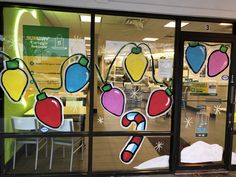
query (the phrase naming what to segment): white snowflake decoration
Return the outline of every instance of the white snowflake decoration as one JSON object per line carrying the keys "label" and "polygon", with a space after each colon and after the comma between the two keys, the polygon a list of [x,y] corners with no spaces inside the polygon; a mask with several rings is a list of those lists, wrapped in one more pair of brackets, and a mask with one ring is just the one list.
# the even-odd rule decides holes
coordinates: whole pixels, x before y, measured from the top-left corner
{"label": "white snowflake decoration", "polygon": [[214,105],[215,116],[216,115],[220,115],[221,113],[221,104],[217,105]]}
{"label": "white snowflake decoration", "polygon": [[192,118],[193,117],[186,117],[184,122],[186,123],[185,128],[191,127],[191,124],[193,124],[192,120],[191,122]]}
{"label": "white snowflake decoration", "polygon": [[154,147],[155,151],[156,149],[159,153],[163,147],[164,143],[159,141],[155,144],[157,145]]}
{"label": "white snowflake decoration", "polygon": [[134,99],[138,99],[139,97],[138,96],[139,88],[138,90],[134,89],[130,92],[130,97]]}
{"label": "white snowflake decoration", "polygon": [[104,122],[104,118],[102,117],[98,117],[97,122],[99,124],[103,124]]}

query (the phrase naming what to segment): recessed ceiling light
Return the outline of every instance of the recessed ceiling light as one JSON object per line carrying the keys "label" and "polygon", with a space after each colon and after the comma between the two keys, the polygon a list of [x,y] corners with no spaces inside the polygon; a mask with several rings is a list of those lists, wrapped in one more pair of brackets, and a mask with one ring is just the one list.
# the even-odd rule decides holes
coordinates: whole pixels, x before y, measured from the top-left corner
{"label": "recessed ceiling light", "polygon": [[[166,27],[171,28],[175,28],[175,21],[172,21],[170,22],[163,26]],[[185,22],[181,22],[181,27],[183,27],[189,24],[190,23]]]}
{"label": "recessed ceiling light", "polygon": [[[82,15],[80,16],[81,22],[91,22],[91,16],[89,15]],[[103,17],[95,16],[95,23],[100,23],[102,18]]]}
{"label": "recessed ceiling light", "polygon": [[231,23],[221,23],[218,25],[225,26],[231,26],[233,24]]}
{"label": "recessed ceiling light", "polygon": [[163,50],[165,51],[163,52],[174,52],[174,49],[172,48],[168,48]]}
{"label": "recessed ceiling light", "polygon": [[154,38],[146,37],[141,40],[145,41],[156,41],[160,38]]}
{"label": "recessed ceiling light", "polygon": [[84,37],[84,40],[90,40],[90,37]]}

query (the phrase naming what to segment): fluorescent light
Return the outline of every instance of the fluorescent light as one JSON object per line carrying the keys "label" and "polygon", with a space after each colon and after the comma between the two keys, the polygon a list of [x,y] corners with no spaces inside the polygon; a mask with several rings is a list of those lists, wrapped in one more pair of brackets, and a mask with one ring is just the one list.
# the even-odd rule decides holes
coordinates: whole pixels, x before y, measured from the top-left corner
{"label": "fluorescent light", "polygon": [[[171,28],[175,28],[175,21],[172,21],[170,22],[163,26],[166,27]],[[190,23],[185,22],[182,22],[181,25],[181,27],[183,27],[189,24]]]}
{"label": "fluorescent light", "polygon": [[168,49],[164,49],[164,52],[174,52],[174,49],[170,48],[166,48]]}
{"label": "fluorescent light", "polygon": [[141,40],[145,41],[156,41],[160,38],[154,38],[146,37]]}
{"label": "fluorescent light", "polygon": [[232,23],[221,23],[218,25],[225,26],[232,26]]}
{"label": "fluorescent light", "polygon": [[34,18],[37,19],[37,11],[36,10],[32,10],[32,12],[31,13]]}
{"label": "fluorescent light", "polygon": [[84,37],[84,40],[90,40],[90,37]]}
{"label": "fluorescent light", "polygon": [[[91,16],[89,15],[82,15],[80,16],[81,22],[91,22]],[[103,17],[95,16],[95,23],[100,23],[102,18]]]}

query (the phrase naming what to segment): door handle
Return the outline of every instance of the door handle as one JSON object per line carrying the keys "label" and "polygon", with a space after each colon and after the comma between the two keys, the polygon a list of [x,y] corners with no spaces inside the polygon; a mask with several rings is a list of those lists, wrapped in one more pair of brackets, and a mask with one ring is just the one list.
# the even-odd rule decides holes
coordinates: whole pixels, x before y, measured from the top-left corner
{"label": "door handle", "polygon": [[230,103],[232,104],[236,104],[235,101],[235,96],[234,92],[235,88],[233,84],[230,88]]}

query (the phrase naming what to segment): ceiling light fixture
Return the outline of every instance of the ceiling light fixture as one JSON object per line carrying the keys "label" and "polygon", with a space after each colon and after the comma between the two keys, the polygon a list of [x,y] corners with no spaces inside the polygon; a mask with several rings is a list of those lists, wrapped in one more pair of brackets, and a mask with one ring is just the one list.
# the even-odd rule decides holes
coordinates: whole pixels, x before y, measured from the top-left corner
{"label": "ceiling light fixture", "polygon": [[[91,22],[91,16],[89,15],[82,15],[80,16],[81,22]],[[95,16],[95,23],[100,23],[102,18],[103,17]]]}
{"label": "ceiling light fixture", "polygon": [[232,26],[232,23],[219,23],[219,25],[224,26]]}
{"label": "ceiling light fixture", "polygon": [[84,37],[84,40],[91,40],[91,38],[89,37]]}
{"label": "ceiling light fixture", "polygon": [[[175,21],[172,21],[164,25],[164,27],[173,28],[175,28]],[[181,27],[183,27],[189,24],[188,22],[181,22]]]}
{"label": "ceiling light fixture", "polygon": [[146,37],[141,40],[146,41],[152,41],[153,42],[158,40],[160,38],[154,38]]}
{"label": "ceiling light fixture", "polygon": [[174,49],[172,48],[168,48],[163,50],[165,52],[174,52]]}

